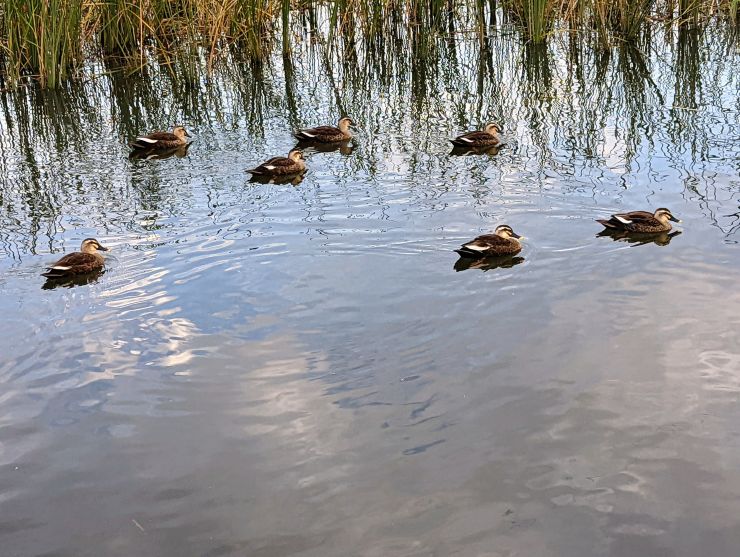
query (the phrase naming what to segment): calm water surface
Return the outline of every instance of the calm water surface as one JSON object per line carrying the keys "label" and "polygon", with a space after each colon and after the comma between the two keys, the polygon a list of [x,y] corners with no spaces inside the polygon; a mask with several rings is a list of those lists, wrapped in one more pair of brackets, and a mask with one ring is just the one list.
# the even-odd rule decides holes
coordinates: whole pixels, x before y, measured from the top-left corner
{"label": "calm water surface", "polygon": [[[93,67],[85,80],[56,93],[25,89],[0,94],[0,548],[3,556],[462,556],[466,557],[735,556],[740,546],[740,86],[737,40],[712,30],[655,36],[640,50],[593,51],[580,42],[556,37],[545,51],[528,48],[504,32],[482,47],[474,39],[430,40],[423,59],[405,42],[380,53],[357,51],[349,61],[306,41],[287,66],[279,55],[263,66],[232,60],[195,79],[154,69],[140,76]],[[297,186],[250,183],[244,169],[292,148],[291,128],[333,122],[345,112],[359,123],[353,151],[307,153],[309,172]],[[455,272],[454,247],[504,221],[528,238],[515,265]],[[683,221],[675,237],[639,244],[599,237],[595,219],[616,211],[668,207]],[[106,271],[96,282],[71,288],[43,289],[42,269],[89,235],[112,247]],[[128,160],[126,144],[136,133],[182,122],[196,138],[186,156],[157,161]],[[496,155],[452,156],[447,138],[492,119],[504,122],[507,144]]]}

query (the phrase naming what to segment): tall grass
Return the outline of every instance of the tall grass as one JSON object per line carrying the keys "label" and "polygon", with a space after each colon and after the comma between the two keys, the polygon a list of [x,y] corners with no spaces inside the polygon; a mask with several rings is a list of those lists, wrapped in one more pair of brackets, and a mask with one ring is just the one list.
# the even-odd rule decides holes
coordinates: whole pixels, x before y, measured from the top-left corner
{"label": "tall grass", "polygon": [[101,0],[99,7],[99,20],[97,25],[101,47],[105,53],[128,57],[140,50],[140,46],[143,46],[146,35],[147,27],[145,23],[147,19],[144,12],[145,2],[135,3],[130,0]]}
{"label": "tall grass", "polygon": [[522,27],[527,38],[535,43],[542,43],[545,41],[547,34],[553,23],[552,12],[562,3],[552,0],[509,0],[504,4],[504,8],[509,11],[514,18]]}
{"label": "tall grass", "polygon": [[81,36],[83,24],[83,0],[5,0],[2,21],[2,36],[6,66],[11,74],[19,76],[25,73],[34,73],[38,75],[42,86],[55,87],[67,76],[70,69],[81,59]]}
{"label": "tall grass", "polygon": [[633,40],[637,38],[641,29],[647,22],[649,17],[653,10],[656,0],[614,0],[612,1],[594,2],[593,10],[596,21],[596,25],[603,43],[609,43],[608,37],[614,34],[621,40]]}
{"label": "tall grass", "polygon": [[402,36],[415,37],[421,55],[429,37],[467,32],[477,33],[482,45],[494,25],[503,22],[520,28],[526,41],[542,45],[552,33],[575,29],[596,34],[604,46],[639,40],[640,35],[651,26],[666,22],[695,27],[720,14],[737,24],[740,0],[5,0],[0,6],[0,63],[11,82],[29,74],[37,77],[43,86],[52,87],[59,85],[82,58],[83,52],[97,52],[141,66],[152,56],[168,60],[178,53],[188,55],[198,50],[207,52],[210,68],[227,48],[237,48],[254,60],[264,60],[280,40],[283,56],[290,56],[296,39],[307,35],[294,31],[303,24],[313,39],[319,37],[331,47],[339,46],[350,57],[358,41],[379,55]]}

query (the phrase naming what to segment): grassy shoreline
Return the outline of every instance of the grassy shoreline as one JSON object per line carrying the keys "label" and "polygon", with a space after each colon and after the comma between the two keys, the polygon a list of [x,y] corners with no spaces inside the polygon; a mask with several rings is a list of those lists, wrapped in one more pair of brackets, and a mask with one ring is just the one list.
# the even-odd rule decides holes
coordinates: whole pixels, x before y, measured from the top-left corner
{"label": "grassy shoreline", "polygon": [[724,19],[737,29],[740,0],[426,0],[335,0],[331,2],[276,0],[7,0],[0,12],[0,71],[6,84],[13,86],[26,77],[37,80],[42,87],[55,88],[74,74],[75,69],[94,57],[113,58],[133,67],[144,66],[151,55],[165,59],[192,48],[207,49],[210,66],[225,48],[234,47],[255,60],[264,59],[280,43],[284,55],[289,55],[295,43],[308,37],[350,51],[359,40],[366,46],[392,40],[402,34],[418,37],[449,35],[461,32],[474,32],[483,40],[495,25],[504,23],[520,29],[524,40],[537,44],[546,42],[550,34],[571,30],[592,34],[602,48],[609,48],[617,43],[635,42],[656,26],[702,27]]}

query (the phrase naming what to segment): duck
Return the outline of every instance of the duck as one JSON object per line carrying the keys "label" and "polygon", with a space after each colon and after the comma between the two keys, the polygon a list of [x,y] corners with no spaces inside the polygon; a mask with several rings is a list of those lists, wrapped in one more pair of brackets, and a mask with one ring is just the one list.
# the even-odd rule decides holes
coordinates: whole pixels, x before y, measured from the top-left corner
{"label": "duck", "polygon": [[453,145],[463,147],[479,147],[496,145],[502,143],[499,134],[502,130],[498,124],[490,123],[482,130],[468,132],[450,140]]}
{"label": "duck", "polygon": [[337,127],[329,126],[320,126],[313,128],[300,129],[295,131],[294,136],[300,141],[322,143],[336,143],[349,140],[353,137],[349,127],[356,125],[350,117],[343,117],[338,122]]}
{"label": "duck", "polygon": [[670,221],[679,223],[682,221],[673,216],[669,209],[665,208],[659,208],[653,213],[646,211],[635,211],[624,213],[613,214],[609,219],[595,219],[606,228],[612,230],[617,230],[634,233],[642,233],[653,234],[671,231],[672,227]]}
{"label": "duck", "polygon": [[462,245],[459,249],[455,250],[461,257],[470,258],[497,257],[504,256],[515,255],[521,251],[522,247],[520,242],[524,237],[516,234],[509,225],[504,224],[497,226],[493,234],[480,235],[473,240]]}
{"label": "duck", "polygon": [[173,149],[187,144],[187,138],[191,137],[183,126],[175,126],[172,132],[156,131],[146,135],[137,137],[136,140],[130,143],[130,147],[135,150],[160,150]]}
{"label": "duck", "polygon": [[104,258],[98,251],[109,251],[109,248],[102,246],[98,240],[94,238],[88,238],[82,241],[80,251],[67,254],[51,265],[40,275],[52,279],[58,279],[67,278],[74,275],[78,275],[100,271],[104,266]]}
{"label": "duck", "polygon": [[305,159],[302,150],[294,149],[289,152],[288,157],[274,157],[266,161],[253,169],[248,169],[247,172],[259,176],[282,176],[300,174],[306,170]]}

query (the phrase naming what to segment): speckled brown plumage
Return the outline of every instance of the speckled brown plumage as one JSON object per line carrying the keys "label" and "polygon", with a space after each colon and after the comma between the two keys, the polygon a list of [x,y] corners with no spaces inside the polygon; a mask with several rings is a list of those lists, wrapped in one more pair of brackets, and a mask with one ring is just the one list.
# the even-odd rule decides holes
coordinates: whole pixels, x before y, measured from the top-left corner
{"label": "speckled brown plumage", "polygon": [[349,128],[355,124],[350,118],[346,117],[339,120],[337,127],[329,126],[321,126],[297,130],[294,135],[299,141],[309,143],[337,143],[351,139],[352,135]]}
{"label": "speckled brown plumage", "polygon": [[136,140],[130,143],[131,148],[135,150],[144,150],[173,149],[187,144],[186,138],[190,136],[183,126],[178,126],[173,129],[174,132],[156,131],[144,136],[137,137]]}
{"label": "speckled brown plumage", "polygon": [[306,170],[305,159],[300,150],[292,150],[287,157],[274,157],[254,168],[246,171],[252,174],[262,176],[281,176],[298,174]]}
{"label": "speckled brown plumage", "polygon": [[506,256],[507,255],[515,255],[521,251],[521,245],[519,240],[523,238],[517,234],[507,225],[501,225],[496,228],[495,233],[478,236],[473,240],[462,245],[456,252],[463,257],[474,258]]}
{"label": "speckled brown plumage", "polygon": [[481,130],[468,132],[459,136],[454,139],[450,140],[453,145],[461,147],[479,147],[496,145],[502,142],[498,134],[501,132],[501,128],[497,125],[491,123],[486,126],[484,130]]}
{"label": "speckled brown plumage", "polygon": [[672,227],[669,221],[678,222],[682,222],[674,217],[668,208],[659,208],[653,213],[645,211],[636,211],[614,214],[608,219],[597,219],[597,221],[608,229],[625,231],[635,233],[645,233],[650,234],[670,231]]}

